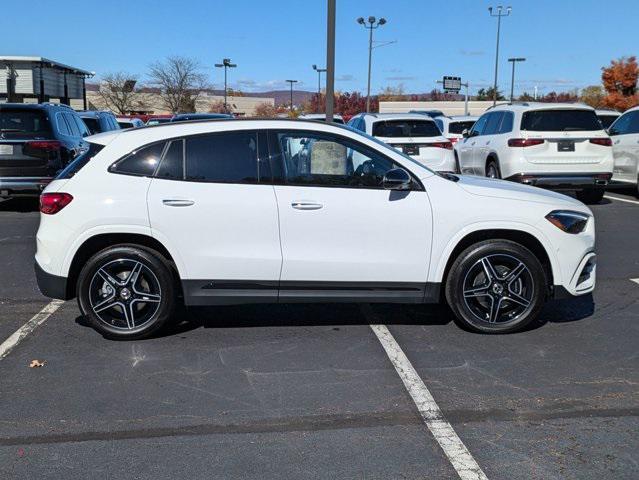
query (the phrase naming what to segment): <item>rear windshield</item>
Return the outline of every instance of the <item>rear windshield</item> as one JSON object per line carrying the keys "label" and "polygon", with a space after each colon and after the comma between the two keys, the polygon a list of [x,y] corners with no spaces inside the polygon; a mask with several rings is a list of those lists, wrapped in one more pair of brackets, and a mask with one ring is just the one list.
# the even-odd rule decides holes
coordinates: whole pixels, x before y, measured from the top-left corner
{"label": "rear windshield", "polygon": [[83,121],[89,130],[91,134],[101,133],[99,122],[97,119],[93,118],[82,118]]}
{"label": "rear windshield", "polygon": [[599,115],[598,117],[604,129],[608,129],[614,122],[620,116],[612,115]]}
{"label": "rear windshield", "polygon": [[594,111],[588,110],[578,110],[574,109],[558,110],[541,110],[525,112],[522,117],[521,126],[521,130],[536,131],[594,131],[601,130],[602,127]]}
{"label": "rear windshield", "polygon": [[89,143],[89,149],[78,156],[61,171],[57,174],[56,179],[70,179],[79,171],[96,155],[104,148],[104,145]]}
{"label": "rear windshield", "polygon": [[425,120],[389,120],[387,121],[378,121],[373,124],[373,128],[372,135],[376,137],[387,137],[391,138],[406,137],[427,137],[440,136],[441,134],[437,126],[433,121]]}
{"label": "rear windshield", "polygon": [[32,109],[0,109],[0,132],[4,138],[9,139],[49,138],[53,135],[48,117],[44,111]]}
{"label": "rear windshield", "polygon": [[449,133],[454,134],[462,134],[465,129],[470,130],[474,124],[476,122],[471,120],[472,121],[455,122],[451,122],[449,125]]}

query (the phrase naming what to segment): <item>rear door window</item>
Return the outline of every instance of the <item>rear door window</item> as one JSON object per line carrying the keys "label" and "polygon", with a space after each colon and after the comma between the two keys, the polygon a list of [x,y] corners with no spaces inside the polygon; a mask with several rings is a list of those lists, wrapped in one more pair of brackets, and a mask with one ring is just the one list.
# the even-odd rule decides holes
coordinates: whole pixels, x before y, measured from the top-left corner
{"label": "rear door window", "polygon": [[590,110],[567,109],[563,110],[559,109],[550,109],[548,110],[538,110],[525,112],[522,117],[521,126],[521,130],[547,132],[564,131],[597,131],[603,129],[594,111]]}
{"label": "rear door window", "polygon": [[503,112],[503,116],[501,124],[498,133],[501,134],[512,132],[514,120],[514,116],[513,112]]}
{"label": "rear door window", "polygon": [[385,121],[378,121],[373,124],[373,130],[372,135],[376,137],[396,138],[407,137],[427,137],[440,136],[441,134],[436,124],[431,120],[387,120]]}
{"label": "rear door window", "polygon": [[203,135],[192,137],[186,139],[186,161],[185,178],[192,181],[224,183],[255,183],[259,182],[258,161],[258,140],[256,131],[232,131],[227,132]]}
{"label": "rear door window", "polygon": [[41,138],[50,138],[52,134],[50,123],[46,114],[43,110],[31,109],[18,109],[4,108],[0,107],[0,131],[5,139],[27,139],[36,137]]}
{"label": "rear door window", "polygon": [[175,180],[182,180],[184,177],[184,141],[180,139],[171,141],[169,146],[165,153],[160,166],[156,174],[156,178]]}

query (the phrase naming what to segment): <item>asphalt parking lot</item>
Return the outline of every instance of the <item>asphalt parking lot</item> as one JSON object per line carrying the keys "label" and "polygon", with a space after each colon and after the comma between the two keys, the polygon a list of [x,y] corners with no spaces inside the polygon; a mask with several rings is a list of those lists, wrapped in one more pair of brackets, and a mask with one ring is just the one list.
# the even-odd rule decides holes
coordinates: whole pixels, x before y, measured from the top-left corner
{"label": "asphalt parking lot", "polygon": [[[456,478],[456,471],[422,418],[416,405],[371,325],[386,325],[450,424],[488,479],[639,479],[639,285],[639,264],[639,201],[629,191],[612,191],[601,204],[592,207],[597,221],[598,283],[594,296],[548,303],[543,315],[544,323],[523,333],[495,336],[474,334],[458,329],[446,307],[315,305],[248,306],[181,311],[177,325],[160,337],[144,341],[116,342],[106,340],[84,324],[74,301],[66,302],[0,360],[0,478],[322,478]],[[38,218],[33,202],[7,202],[0,206],[0,344],[50,302],[37,291],[32,267]],[[46,362],[42,368],[28,368],[33,358]],[[482,478],[470,469],[465,478]]]}

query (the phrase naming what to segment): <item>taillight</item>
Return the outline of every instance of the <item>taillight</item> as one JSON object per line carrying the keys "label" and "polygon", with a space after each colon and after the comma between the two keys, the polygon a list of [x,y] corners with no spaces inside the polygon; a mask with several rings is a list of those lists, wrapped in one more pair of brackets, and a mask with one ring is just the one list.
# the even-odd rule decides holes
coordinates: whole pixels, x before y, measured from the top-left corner
{"label": "taillight", "polygon": [[425,146],[441,148],[452,150],[453,149],[453,145],[451,141],[447,141],[445,142],[437,142],[429,143]]}
{"label": "taillight", "polygon": [[73,200],[73,196],[67,193],[52,193],[43,193],[40,197],[40,212],[44,214],[51,215],[56,214],[66,206]]}
{"label": "taillight", "polygon": [[546,141],[543,139],[531,139],[517,138],[513,138],[508,140],[508,147],[526,147],[538,145],[542,144]]}
{"label": "taillight", "polygon": [[448,138],[449,141],[454,145],[459,139],[460,138]]}
{"label": "taillight", "polygon": [[38,150],[51,151],[60,150],[61,146],[61,142],[52,140],[48,140],[44,141],[30,141],[25,144],[26,147]]}
{"label": "taillight", "polygon": [[612,140],[609,138],[592,138],[588,140],[590,141],[590,143],[602,146],[612,147]]}

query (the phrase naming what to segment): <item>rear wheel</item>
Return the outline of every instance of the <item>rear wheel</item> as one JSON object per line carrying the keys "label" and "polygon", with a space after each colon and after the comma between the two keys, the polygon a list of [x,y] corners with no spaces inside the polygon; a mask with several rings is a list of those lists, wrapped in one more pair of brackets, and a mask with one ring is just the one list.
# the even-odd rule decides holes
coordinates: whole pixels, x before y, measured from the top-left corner
{"label": "rear wheel", "polygon": [[174,307],[175,287],[170,268],[161,256],[153,251],[133,246],[120,245],[108,248],[90,258],[80,273],[78,281],[78,300],[81,311],[96,330],[108,338],[119,339],[137,339],[147,337],[158,331],[171,317]]}
{"label": "rear wheel", "polygon": [[504,240],[489,240],[472,245],[461,253],[452,265],[445,287],[446,298],[449,305],[462,325],[476,331],[490,333],[506,333],[522,329],[537,318],[544,303],[547,289],[545,272],[539,260],[525,247],[515,242]]}
{"label": "rear wheel", "polygon": [[603,198],[605,192],[603,188],[588,188],[576,192],[576,196],[579,200],[586,204],[595,204],[600,202]]}
{"label": "rear wheel", "polygon": [[490,160],[487,165],[486,168],[486,177],[500,179],[501,175],[499,167],[496,161],[494,160]]}

